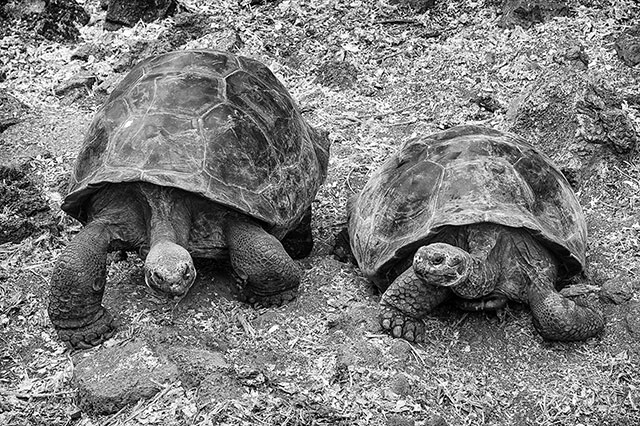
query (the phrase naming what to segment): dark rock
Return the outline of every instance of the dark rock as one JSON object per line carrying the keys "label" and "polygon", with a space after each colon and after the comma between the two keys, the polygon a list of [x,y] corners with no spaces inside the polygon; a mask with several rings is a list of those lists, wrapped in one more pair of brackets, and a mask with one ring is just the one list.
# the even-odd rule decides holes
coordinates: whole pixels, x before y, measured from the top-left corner
{"label": "dark rock", "polygon": [[3,209],[0,213],[0,245],[8,242],[17,243],[37,232],[47,230],[57,234],[56,224],[50,212],[49,204],[38,187],[30,178],[32,172],[28,163],[18,165],[6,165],[0,166],[0,205]]}
{"label": "dark rock", "polygon": [[28,106],[23,103],[3,89],[0,89],[0,133],[4,132],[7,128],[20,122],[24,118],[22,118],[29,110]]}
{"label": "dark rock", "polygon": [[386,421],[387,426],[414,426],[415,424],[415,420],[411,418],[407,418],[403,416],[399,415],[396,415],[392,414],[387,417],[387,423]]}
{"label": "dark rock", "polygon": [[103,414],[107,414],[116,412],[126,405],[136,402],[141,399],[151,397],[158,392],[163,384],[175,382],[179,377],[178,367],[165,356],[155,354],[144,342],[138,340],[107,348],[101,348],[96,352],[82,353],[74,357],[74,370],[73,381],[78,390],[79,401],[83,410]]}
{"label": "dark rock", "polygon": [[585,51],[584,46],[580,45],[575,45],[570,47],[565,51],[564,56],[564,60],[571,62],[580,69],[585,70],[588,68],[589,61],[590,59]]}
{"label": "dark rock", "polygon": [[73,76],[69,79],[61,83],[54,89],[54,93],[58,96],[63,96],[76,89],[91,89],[97,81],[97,77],[90,73],[85,72],[81,72]]}
{"label": "dark rock", "polygon": [[104,30],[113,31],[125,26],[132,27],[139,21],[147,22],[151,22],[158,19],[162,19],[172,15],[177,11],[177,2],[173,0],[110,0],[104,26]]}
{"label": "dark rock", "polygon": [[520,26],[526,29],[530,28],[533,24],[545,22],[551,18],[559,16],[568,16],[572,13],[567,0],[504,0],[502,7],[502,15],[498,23],[501,28],[512,28],[516,26]]}
{"label": "dark rock", "polygon": [[632,282],[622,277],[616,277],[605,282],[602,286],[600,291],[600,295],[603,300],[615,304],[621,304],[629,300],[633,297],[634,290]]}
{"label": "dark rock", "polygon": [[640,146],[640,137],[636,131],[633,118],[629,116],[628,112],[622,109],[623,98],[604,82],[595,82],[587,85],[576,102],[577,116],[579,124],[578,135],[587,142],[606,145],[619,154],[626,154],[630,153]]}
{"label": "dark rock", "polygon": [[346,89],[353,88],[357,80],[358,70],[352,63],[345,61],[330,61],[322,64],[316,71],[316,77],[315,82],[327,87],[341,89]]}
{"label": "dark rock", "polygon": [[172,49],[178,48],[188,42],[199,38],[211,31],[211,16],[199,13],[182,12],[176,15],[173,19],[174,22],[172,28],[160,36],[168,41]]}
{"label": "dark rock", "polygon": [[75,42],[81,37],[76,25],[86,25],[90,20],[89,14],[74,0],[20,0],[5,2],[4,8],[0,5],[8,25],[13,27],[18,21],[37,34],[49,40],[59,42]]}
{"label": "dark rock", "polygon": [[474,96],[470,98],[470,101],[486,111],[493,113],[499,111],[505,110],[505,108],[493,95],[485,93],[479,93]]}
{"label": "dark rock", "polygon": [[512,123],[509,130],[532,141],[548,154],[563,172],[571,176],[575,187],[579,187],[585,177],[589,176],[605,162],[620,154],[629,154],[640,147],[640,138],[635,129],[633,117],[623,107],[624,98],[609,87],[605,81],[596,77],[587,77],[578,71],[572,72],[565,69],[553,74],[543,75],[517,99],[510,106],[507,113],[507,119]]}
{"label": "dark rock", "polygon": [[431,416],[425,420],[424,425],[425,426],[448,426],[448,424],[444,418],[436,414]]}
{"label": "dark rock", "polygon": [[636,303],[629,307],[626,317],[626,321],[627,327],[630,333],[637,338],[640,338],[640,303]]}
{"label": "dark rock", "polygon": [[227,376],[230,371],[230,367],[226,362],[221,353],[212,351],[206,349],[194,348],[183,346],[176,346],[162,345],[154,348],[156,353],[164,356],[171,361],[177,366],[180,373],[180,380],[184,387],[189,388],[198,387],[205,379],[209,378],[213,375],[220,379],[220,376]]}
{"label": "dark rock", "polygon": [[619,58],[628,66],[632,67],[640,63],[640,25],[636,25],[636,26],[629,28],[622,32],[615,42],[614,47]]}
{"label": "dark rock", "polygon": [[397,373],[392,379],[390,385],[390,390],[396,394],[405,397],[412,394],[412,389],[411,384],[408,378],[405,374],[401,373]]}

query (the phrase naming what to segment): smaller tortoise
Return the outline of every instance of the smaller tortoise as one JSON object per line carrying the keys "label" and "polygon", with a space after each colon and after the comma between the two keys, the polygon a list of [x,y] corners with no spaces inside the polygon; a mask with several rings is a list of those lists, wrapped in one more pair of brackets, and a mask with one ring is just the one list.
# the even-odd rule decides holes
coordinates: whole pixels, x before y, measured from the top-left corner
{"label": "smaller tortoise", "polygon": [[424,326],[421,320],[445,300],[452,299],[462,308],[468,310],[491,310],[503,307],[508,300],[528,304],[532,312],[534,326],[544,338],[552,340],[581,340],[595,335],[604,328],[603,319],[597,310],[577,304],[559,294],[555,286],[560,280],[578,274],[584,266],[587,241],[586,223],[578,200],[564,177],[549,160],[517,136],[475,126],[461,126],[439,133],[409,140],[371,176],[361,192],[350,201],[348,229],[351,251],[363,274],[382,291],[380,324],[394,336],[417,342],[424,338]]}
{"label": "smaller tortoise", "polygon": [[174,296],[185,296],[197,276],[191,256],[230,263],[248,301],[269,305],[291,299],[298,287],[303,272],[291,258],[305,257],[311,250],[311,204],[326,175],[330,145],[326,133],[315,130],[305,122],[287,90],[263,64],[251,59],[218,51],[195,50],[173,52],[146,59],[134,67],[117,87],[95,117],[77,159],[62,209],[86,225],[59,257],[52,275],[49,316],[60,338],[76,348],[99,344],[114,332],[113,318],[102,305],[106,276],[106,255],[109,250],[138,250],[145,259],[145,281],[148,286]]}

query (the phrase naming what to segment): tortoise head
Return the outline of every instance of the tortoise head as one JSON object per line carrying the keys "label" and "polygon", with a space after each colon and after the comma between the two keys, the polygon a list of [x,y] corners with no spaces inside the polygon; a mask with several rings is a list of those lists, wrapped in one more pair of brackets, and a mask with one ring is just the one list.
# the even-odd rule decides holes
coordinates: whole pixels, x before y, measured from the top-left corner
{"label": "tortoise head", "polygon": [[191,256],[186,249],[181,246],[164,240],[153,245],[146,256],[144,269],[145,273],[145,283],[151,288],[172,296],[182,297],[186,294],[194,282],[196,277],[196,271]]}
{"label": "tortoise head", "polygon": [[471,262],[471,257],[467,252],[457,247],[443,243],[434,243],[421,247],[414,256],[413,265],[415,273],[419,277],[425,282],[432,285],[447,287],[454,287],[466,282],[470,272]]}

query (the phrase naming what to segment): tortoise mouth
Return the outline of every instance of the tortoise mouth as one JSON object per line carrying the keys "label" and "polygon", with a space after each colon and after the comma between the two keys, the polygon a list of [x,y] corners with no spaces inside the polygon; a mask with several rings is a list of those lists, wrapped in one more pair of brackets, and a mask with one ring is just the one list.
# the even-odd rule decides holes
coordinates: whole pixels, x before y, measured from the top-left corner
{"label": "tortoise mouth", "polygon": [[145,273],[145,282],[148,287],[163,294],[176,297],[183,297],[189,290],[195,281],[196,273],[192,258],[186,249],[176,244],[169,242],[163,241],[153,245],[146,257],[144,269]]}
{"label": "tortoise mouth", "polygon": [[172,271],[163,271],[153,270],[145,268],[145,284],[151,289],[162,294],[180,298],[186,295],[194,283],[197,274],[193,265],[185,265]]}

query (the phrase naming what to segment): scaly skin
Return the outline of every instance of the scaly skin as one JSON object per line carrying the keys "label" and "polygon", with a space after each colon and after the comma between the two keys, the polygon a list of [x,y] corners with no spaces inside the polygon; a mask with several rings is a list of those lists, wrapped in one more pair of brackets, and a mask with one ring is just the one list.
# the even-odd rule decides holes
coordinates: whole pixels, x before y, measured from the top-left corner
{"label": "scaly skin", "polygon": [[422,319],[438,306],[451,296],[451,291],[447,288],[428,284],[415,274],[414,268],[410,267],[397,277],[382,296],[380,301],[381,311],[379,317],[380,323],[384,330],[389,330],[394,337],[400,337],[412,342],[421,342],[424,337],[424,327]]}
{"label": "scaly skin", "polygon": [[236,275],[240,280],[244,296],[249,303],[266,306],[275,305],[280,305],[295,298],[303,273],[301,269],[286,252],[281,242],[256,223],[238,215],[234,217],[230,215],[225,224],[225,232],[231,263]]}
{"label": "scaly skin", "polygon": [[54,268],[50,289],[49,316],[61,340],[73,347],[81,349],[97,345],[110,337],[116,328],[110,313],[101,305],[106,281],[106,258],[110,237],[108,229],[109,224],[101,221],[93,221],[77,235],[60,255]]}
{"label": "scaly skin", "polygon": [[459,298],[461,307],[467,310],[500,309],[508,299],[529,304],[533,317],[533,324],[543,338],[562,341],[583,340],[602,332],[604,321],[600,313],[593,307],[580,305],[560,295],[554,285],[557,278],[557,262],[554,256],[525,230],[508,228],[490,224],[476,224],[460,229],[457,235],[457,244],[470,247],[471,253],[449,244],[435,243],[420,248],[415,254],[413,266],[396,278],[382,296],[380,321],[383,328],[389,330],[394,337],[402,337],[410,341],[422,341],[424,329],[421,320],[438,305],[454,294]]}
{"label": "scaly skin", "polygon": [[196,275],[196,270],[191,256],[187,248],[192,220],[191,197],[183,191],[167,187],[163,187],[147,184],[140,184],[139,186],[149,205],[151,214],[148,223],[147,233],[149,237],[150,248],[145,260],[145,283],[151,288],[168,295],[180,297],[185,296],[195,281]]}
{"label": "scaly skin", "polygon": [[[94,195],[89,206],[88,223],[61,254],[53,272],[49,310],[49,316],[61,339],[75,348],[87,348],[102,343],[114,333],[115,325],[111,316],[101,304],[106,282],[106,255],[110,248],[136,249],[150,247],[145,259],[145,280],[149,286],[173,296],[184,296],[194,282],[196,273],[191,256],[187,250],[194,212],[212,207],[204,201],[182,191],[141,183],[109,185]],[[291,258],[277,239],[252,220],[238,213],[228,212],[216,205],[225,234],[233,268],[244,284],[245,297],[252,303],[264,305],[278,305],[294,298],[302,276],[302,270]],[[288,237],[296,253],[307,253],[311,250],[309,220]]]}

